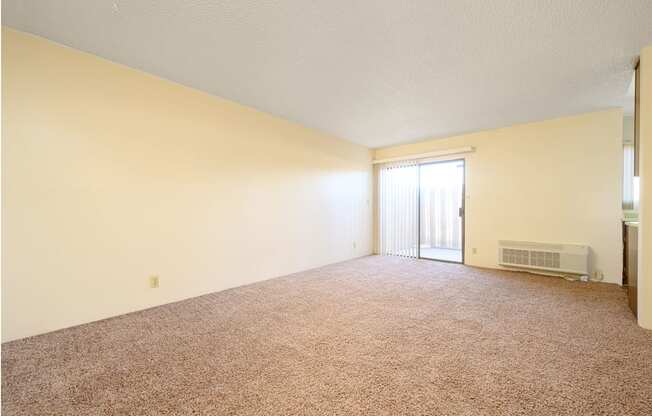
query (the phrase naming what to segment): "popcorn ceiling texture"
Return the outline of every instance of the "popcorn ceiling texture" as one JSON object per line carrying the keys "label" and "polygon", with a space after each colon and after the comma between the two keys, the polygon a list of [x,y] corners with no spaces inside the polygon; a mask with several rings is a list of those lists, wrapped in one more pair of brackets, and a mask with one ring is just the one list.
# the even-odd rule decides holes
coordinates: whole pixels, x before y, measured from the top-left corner
{"label": "popcorn ceiling texture", "polygon": [[470,415],[652,415],[652,332],[639,328],[627,306],[624,290],[614,285],[572,283],[561,279],[418,260],[371,256],[9,343],[2,345],[2,415]]}
{"label": "popcorn ceiling texture", "polygon": [[632,75],[633,61],[643,46],[652,43],[652,1],[589,0],[415,1],[376,0],[306,2],[302,0],[257,1],[175,1],[4,0],[2,6],[3,24],[208,92],[371,147],[375,147],[587,112],[627,103],[626,94]]}

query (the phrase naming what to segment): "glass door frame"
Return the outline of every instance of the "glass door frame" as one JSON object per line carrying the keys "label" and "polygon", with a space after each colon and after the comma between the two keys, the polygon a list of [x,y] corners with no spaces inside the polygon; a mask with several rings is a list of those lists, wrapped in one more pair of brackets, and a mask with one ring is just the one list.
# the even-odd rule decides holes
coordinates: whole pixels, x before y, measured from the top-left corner
{"label": "glass door frame", "polygon": [[[419,259],[457,264],[465,264],[465,226],[466,210],[465,206],[466,200],[465,190],[466,186],[466,159],[463,157],[459,158],[427,161],[418,163],[418,186],[417,190],[418,200],[418,205],[417,224],[418,228],[417,237],[417,258]],[[452,162],[462,162],[462,186],[461,217],[461,252],[462,256],[460,261],[447,260],[421,257],[421,167],[427,165],[445,163],[449,163]]]}

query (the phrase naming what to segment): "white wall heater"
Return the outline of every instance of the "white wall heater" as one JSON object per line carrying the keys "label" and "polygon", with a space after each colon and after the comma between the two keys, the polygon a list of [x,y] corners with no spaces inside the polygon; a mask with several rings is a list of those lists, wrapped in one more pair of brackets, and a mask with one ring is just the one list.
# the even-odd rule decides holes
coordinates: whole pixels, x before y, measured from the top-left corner
{"label": "white wall heater", "polygon": [[589,275],[589,247],[585,245],[569,244],[558,244],[518,241],[511,241],[501,240],[499,243],[499,264],[504,266],[551,271],[561,273],[565,273],[585,275]]}

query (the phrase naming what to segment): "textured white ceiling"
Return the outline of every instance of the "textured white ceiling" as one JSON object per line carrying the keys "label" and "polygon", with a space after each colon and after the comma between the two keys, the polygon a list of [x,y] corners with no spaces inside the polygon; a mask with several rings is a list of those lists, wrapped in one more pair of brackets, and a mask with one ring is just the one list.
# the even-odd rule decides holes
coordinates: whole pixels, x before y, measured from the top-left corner
{"label": "textured white ceiling", "polygon": [[106,1],[94,0],[3,0],[2,10],[3,24],[265,111],[370,147],[376,147],[578,113],[615,106],[625,106],[633,61],[642,47],[652,42],[652,1],[648,0],[439,0],[316,0],[237,0],[225,1],[191,0]]}

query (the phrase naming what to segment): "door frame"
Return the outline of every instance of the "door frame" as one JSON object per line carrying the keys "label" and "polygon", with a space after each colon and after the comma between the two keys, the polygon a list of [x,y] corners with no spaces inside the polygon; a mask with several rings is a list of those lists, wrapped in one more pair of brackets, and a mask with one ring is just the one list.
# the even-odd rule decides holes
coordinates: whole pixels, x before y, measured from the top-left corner
{"label": "door frame", "polygon": [[[466,158],[462,157],[463,158],[456,158],[440,160],[431,160],[417,163],[418,169],[418,189],[417,194],[418,204],[417,227],[417,258],[419,259],[457,264],[465,264],[465,254],[466,250],[465,245],[465,239],[466,229],[465,225],[466,215],[466,196],[465,192],[466,184]],[[421,166],[426,165],[453,162],[459,162],[461,161],[463,165],[462,186],[462,199],[461,208],[462,212],[461,221],[461,250],[462,258],[460,262],[449,260],[445,260],[421,257]]]}

